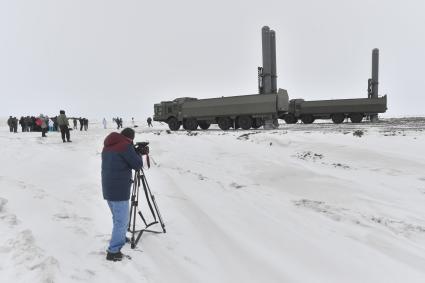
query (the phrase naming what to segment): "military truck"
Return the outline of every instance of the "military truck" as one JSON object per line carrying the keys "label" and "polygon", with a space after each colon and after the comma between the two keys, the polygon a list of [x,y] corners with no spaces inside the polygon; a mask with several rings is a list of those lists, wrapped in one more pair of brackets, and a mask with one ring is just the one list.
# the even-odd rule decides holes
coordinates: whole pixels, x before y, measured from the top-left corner
{"label": "military truck", "polygon": [[288,123],[296,123],[300,118],[303,123],[313,123],[315,119],[331,119],[335,123],[342,123],[348,116],[354,124],[362,121],[364,117],[368,117],[373,121],[377,119],[377,114],[387,111],[387,96],[378,97],[378,79],[379,49],[374,49],[372,53],[372,78],[368,80],[368,98],[307,101],[300,99],[289,100],[287,91],[282,89],[277,90],[276,57],[276,39],[275,32],[265,25],[262,29],[262,52],[263,66],[258,68],[258,90],[259,94],[201,99],[186,97],[178,98],[172,101],[164,101],[154,105],[154,121],[161,121],[166,122],[171,130],[178,130],[182,125],[185,130],[208,129],[211,124],[218,124],[219,128],[223,130],[243,128],[242,129],[258,128],[263,125],[267,126],[272,121],[277,123],[277,118],[283,119]]}
{"label": "military truck", "polygon": [[166,122],[171,130],[175,131],[180,129],[181,125],[185,130],[195,130],[199,127],[205,130],[209,128],[211,124],[218,124],[219,128],[223,130],[242,128],[246,130],[251,128],[255,129],[261,127],[266,119],[275,120],[288,111],[289,98],[286,90],[280,89],[277,93],[265,94],[258,94],[215,98],[201,99],[186,97],[178,98],[172,101],[164,101],[154,105],[154,112],[153,121],[159,121]]}
{"label": "military truck", "polygon": [[328,100],[306,101],[303,99],[290,99],[288,112],[279,116],[279,118],[284,119],[286,123],[291,124],[297,123],[299,119],[305,124],[313,123],[317,119],[330,119],[337,124],[342,123],[346,118],[350,119],[352,123],[360,123],[363,119],[365,117],[376,115],[376,113],[384,113],[387,109],[387,95],[377,98],[338,99],[334,100]]}

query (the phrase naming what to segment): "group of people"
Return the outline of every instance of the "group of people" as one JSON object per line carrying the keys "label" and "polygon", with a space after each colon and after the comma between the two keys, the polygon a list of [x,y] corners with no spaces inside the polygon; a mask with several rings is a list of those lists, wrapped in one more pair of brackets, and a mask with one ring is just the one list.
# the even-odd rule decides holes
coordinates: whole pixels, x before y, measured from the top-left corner
{"label": "group of people", "polygon": [[[65,114],[65,110],[60,110],[60,115],[55,117],[55,122],[54,122],[60,130],[63,143],[64,142],[71,142],[70,138],[69,123],[68,119]],[[36,125],[37,125],[41,128],[42,136],[42,137],[46,137],[46,134],[48,130],[50,121],[49,117],[42,114],[40,114],[40,115],[35,121]]]}
{"label": "group of people", "polygon": [[119,129],[123,127],[123,122],[122,118],[118,117],[114,118],[113,119],[113,123],[114,121],[117,125],[117,129]]}
{"label": "group of people", "polygon": [[[123,128],[123,119],[119,117],[117,117],[112,119],[117,125],[117,129]],[[148,127],[153,127],[152,122],[152,118],[150,117],[147,118],[147,123]],[[137,125],[135,123],[134,117],[131,118],[131,123],[132,127],[137,127]],[[103,121],[104,127],[106,130],[106,121],[105,117]]]}
{"label": "group of people", "polygon": [[80,131],[83,131],[83,128],[86,132],[88,129],[89,120],[86,118],[78,117],[80,118],[72,118],[73,120],[73,129],[78,129],[78,121],[80,125]]}
{"label": "group of people", "polygon": [[[15,117],[9,116],[7,123],[11,132],[17,133],[18,131],[18,125],[20,125],[22,130],[22,132],[41,132],[42,130],[41,126],[36,123],[36,122],[39,117],[31,116],[25,116],[27,117],[22,116],[19,120]],[[57,120],[57,116],[50,118],[46,117],[48,116],[44,116],[42,117],[48,118],[48,122],[47,126],[48,126],[50,131],[57,131],[58,127]]]}
{"label": "group of people", "polygon": [[[10,116],[7,123],[11,132],[18,133],[18,125],[20,125],[22,129],[22,132],[43,132],[42,136],[44,137],[46,132],[51,131],[60,131],[60,126],[58,120],[59,116],[55,116],[50,118],[46,115],[41,114],[38,116],[22,116],[19,120],[15,117]],[[81,117],[77,118],[73,117],[68,119],[72,119],[73,125],[74,130],[87,131],[88,129],[89,119]],[[117,125],[117,129],[123,128],[123,118],[117,117],[112,119]],[[148,116],[147,121],[147,127],[153,127],[152,122],[152,118]],[[107,121],[104,117],[102,123],[105,130],[107,127]],[[132,118],[131,123],[133,127],[138,127],[135,124],[134,118]]]}
{"label": "group of people", "polygon": [[[61,137],[63,142],[71,142],[70,135],[69,121],[65,114],[65,110],[60,110],[59,115],[51,118],[50,119],[47,115],[41,114],[37,117],[33,116],[22,116],[19,120],[15,117],[10,116],[7,123],[11,132],[17,133],[18,125],[19,123],[22,128],[22,132],[41,132],[42,137],[47,137],[46,134],[49,131],[61,131]],[[80,132],[84,128],[87,132],[88,126],[88,119],[79,117],[79,119],[73,118],[74,129],[77,129],[77,119],[80,123]]]}

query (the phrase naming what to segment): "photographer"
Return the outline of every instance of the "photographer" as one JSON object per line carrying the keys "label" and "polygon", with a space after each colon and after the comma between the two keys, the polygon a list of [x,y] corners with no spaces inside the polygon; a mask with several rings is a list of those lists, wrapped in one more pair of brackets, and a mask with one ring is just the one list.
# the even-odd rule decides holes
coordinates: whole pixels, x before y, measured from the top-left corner
{"label": "photographer", "polygon": [[129,206],[130,190],[132,182],[132,170],[138,170],[142,168],[143,164],[142,158],[135,150],[133,144],[133,140],[135,136],[134,130],[130,128],[126,128],[120,133],[113,132],[105,138],[102,154],[102,185],[103,197],[107,202],[112,213],[113,225],[112,235],[107,252],[106,260],[117,261],[122,260],[123,256],[120,250],[124,245],[126,241],[126,233],[129,222]]}

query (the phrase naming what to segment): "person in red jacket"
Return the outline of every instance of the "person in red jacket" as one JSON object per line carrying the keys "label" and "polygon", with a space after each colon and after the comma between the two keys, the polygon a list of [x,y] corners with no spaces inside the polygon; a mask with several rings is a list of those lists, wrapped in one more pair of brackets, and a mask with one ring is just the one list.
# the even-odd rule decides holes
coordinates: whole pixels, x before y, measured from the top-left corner
{"label": "person in red jacket", "polygon": [[111,239],[107,251],[107,260],[116,261],[122,260],[123,256],[120,250],[126,241],[126,233],[129,221],[129,206],[130,192],[132,180],[132,170],[137,170],[141,169],[143,165],[143,161],[141,156],[137,154],[134,148],[133,141],[135,134],[134,130],[130,128],[126,128],[120,133],[113,132],[104,139],[104,147],[102,153],[102,168],[101,172],[102,180],[102,187],[103,197],[107,202],[112,214],[113,226]]}
{"label": "person in red jacket", "polygon": [[42,136],[42,137],[46,137],[46,135],[48,124],[48,119],[47,115],[46,117],[42,114],[40,114],[40,116],[36,119],[35,124],[41,128]]}

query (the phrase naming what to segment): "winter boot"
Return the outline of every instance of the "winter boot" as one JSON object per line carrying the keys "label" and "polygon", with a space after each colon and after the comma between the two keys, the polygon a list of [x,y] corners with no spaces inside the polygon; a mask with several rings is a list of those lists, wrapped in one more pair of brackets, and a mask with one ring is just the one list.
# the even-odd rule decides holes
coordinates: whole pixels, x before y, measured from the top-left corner
{"label": "winter boot", "polygon": [[107,254],[106,259],[110,261],[121,261],[123,258],[123,253],[122,255],[121,251],[115,252],[117,253],[112,253],[108,251]]}

